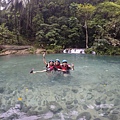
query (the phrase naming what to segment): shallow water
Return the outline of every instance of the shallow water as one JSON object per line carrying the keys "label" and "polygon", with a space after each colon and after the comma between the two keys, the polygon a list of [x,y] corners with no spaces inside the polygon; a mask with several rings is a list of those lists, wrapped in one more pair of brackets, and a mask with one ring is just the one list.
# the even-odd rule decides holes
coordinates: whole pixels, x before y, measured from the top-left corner
{"label": "shallow water", "polygon": [[[30,74],[30,70],[33,68],[36,70],[41,70],[45,69],[45,65],[43,63],[42,59],[42,55],[36,55],[14,56],[6,56],[0,57],[0,93],[1,101],[0,103],[2,108],[6,107],[7,105],[11,106],[15,104],[16,102],[20,100],[21,101],[29,106],[38,106],[43,108],[47,106],[47,102],[53,101],[57,101],[61,106],[66,108],[66,102],[72,100],[72,101],[77,100],[77,101],[78,102],[73,104],[76,106],[76,104],[77,104],[78,112],[79,112],[81,106],[81,102],[82,100],[82,104],[90,104],[94,103],[95,99],[99,98],[100,97],[106,97],[103,95],[107,92],[111,91],[118,92],[113,95],[114,99],[115,97],[116,99],[119,94],[120,82],[120,56],[101,56],[91,55],[71,54],[51,54],[46,56],[46,61],[53,59],[54,61],[57,57],[58,58],[62,61],[63,59],[67,59],[69,64],[74,63],[75,69],[74,71],[71,71],[71,76],[68,77],[56,76],[56,74],[52,75],[48,75],[47,73],[42,73]],[[94,95],[92,96],[95,96],[89,99],[87,98],[89,93]],[[114,102],[113,100],[112,102],[108,102],[109,104],[113,104]],[[96,92],[99,87],[98,93],[94,93]],[[104,89],[103,91],[101,90]]]}

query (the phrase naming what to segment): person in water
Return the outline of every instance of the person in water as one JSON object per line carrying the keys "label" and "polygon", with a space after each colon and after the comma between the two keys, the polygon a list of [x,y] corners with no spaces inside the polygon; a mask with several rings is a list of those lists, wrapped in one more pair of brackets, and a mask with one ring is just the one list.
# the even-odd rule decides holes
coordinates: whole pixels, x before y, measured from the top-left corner
{"label": "person in water", "polygon": [[45,59],[45,52],[43,55],[43,61],[46,66],[46,70],[49,71],[50,71],[54,70],[55,66],[54,68],[54,61],[53,60],[49,60],[48,64]]}
{"label": "person in water", "polygon": [[70,70],[74,70],[74,65],[73,64],[71,65],[67,64],[67,60],[63,60],[62,63],[61,68],[61,72],[62,70],[63,74],[70,74]]}
{"label": "person in water", "polygon": [[59,59],[56,59],[54,65],[55,70],[54,68],[55,71],[59,71],[63,68],[61,68],[61,64]]}

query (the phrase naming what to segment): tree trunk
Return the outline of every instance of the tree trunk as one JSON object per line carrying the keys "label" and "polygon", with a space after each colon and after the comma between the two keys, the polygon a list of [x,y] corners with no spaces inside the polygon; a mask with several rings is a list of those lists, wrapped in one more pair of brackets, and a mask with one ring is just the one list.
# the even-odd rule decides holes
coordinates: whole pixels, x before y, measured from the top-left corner
{"label": "tree trunk", "polygon": [[84,24],[85,28],[86,40],[86,48],[88,48],[88,32],[87,25],[87,21],[85,19],[85,26]]}

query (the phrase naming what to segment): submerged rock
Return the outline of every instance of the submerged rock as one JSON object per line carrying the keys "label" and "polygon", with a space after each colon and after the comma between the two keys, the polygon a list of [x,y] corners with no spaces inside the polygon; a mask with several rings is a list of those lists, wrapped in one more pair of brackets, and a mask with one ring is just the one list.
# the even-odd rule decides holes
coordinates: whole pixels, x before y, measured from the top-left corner
{"label": "submerged rock", "polygon": [[2,87],[0,87],[0,93],[3,93],[4,92],[4,88]]}
{"label": "submerged rock", "polygon": [[118,120],[118,116],[113,114],[111,114],[110,116],[109,114],[109,119],[112,120]]}
{"label": "submerged rock", "polygon": [[86,120],[90,120],[91,118],[91,114],[88,112],[84,112],[78,115],[76,120],[83,120],[81,119]]}
{"label": "submerged rock", "polygon": [[48,109],[54,113],[56,113],[60,111],[61,109],[62,111],[62,108],[57,102],[53,101],[49,102],[47,105]]}
{"label": "submerged rock", "polygon": [[115,99],[114,102],[114,106],[116,106],[120,105],[120,99]]}
{"label": "submerged rock", "polygon": [[73,87],[72,92],[77,93],[78,91],[79,90],[74,88]]}

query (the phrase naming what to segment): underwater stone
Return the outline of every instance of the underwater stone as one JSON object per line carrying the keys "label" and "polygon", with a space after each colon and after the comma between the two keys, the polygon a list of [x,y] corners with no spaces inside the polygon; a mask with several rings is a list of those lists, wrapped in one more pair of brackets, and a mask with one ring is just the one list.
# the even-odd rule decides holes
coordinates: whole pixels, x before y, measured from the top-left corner
{"label": "underwater stone", "polygon": [[94,118],[96,119],[92,119],[95,120],[102,120],[99,118]]}
{"label": "underwater stone", "polygon": [[101,109],[100,106],[96,106],[95,109],[97,111],[99,111]]}
{"label": "underwater stone", "polygon": [[102,104],[101,103],[100,99],[96,99],[98,100],[95,100],[95,104],[98,105]]}
{"label": "underwater stone", "polygon": [[78,100],[74,100],[74,104],[78,104]]}
{"label": "underwater stone", "polygon": [[73,103],[73,101],[66,101],[66,105],[69,105]]}
{"label": "underwater stone", "polygon": [[54,113],[56,113],[60,111],[61,109],[62,111],[62,107],[55,101],[52,101],[47,104],[48,109]]}
{"label": "underwater stone", "polygon": [[93,98],[93,95],[90,93],[88,93],[86,97],[87,97],[87,100],[89,100]]}
{"label": "underwater stone", "polygon": [[118,116],[113,114],[111,114],[111,116],[110,114],[108,118],[111,120],[118,120]]}
{"label": "underwater stone", "polygon": [[81,119],[85,120],[83,119],[87,120],[90,120],[91,118],[91,114],[88,112],[84,112],[78,115],[76,120],[83,120]]}
{"label": "underwater stone", "polygon": [[113,109],[112,114],[118,114],[120,112],[118,110],[114,110]]}
{"label": "underwater stone", "polygon": [[2,87],[0,87],[0,93],[3,93],[4,92],[4,88]]}
{"label": "underwater stone", "polygon": [[77,93],[78,91],[78,89],[72,89],[72,92]]}
{"label": "underwater stone", "polygon": [[18,115],[15,113],[13,114],[6,119],[11,120],[12,120],[20,118],[19,117],[19,115]]}
{"label": "underwater stone", "polygon": [[21,110],[23,106],[23,102],[22,101],[18,101],[15,105],[15,107],[19,107],[20,111]]}
{"label": "underwater stone", "polygon": [[63,96],[65,97],[66,96],[66,92],[63,92]]}
{"label": "underwater stone", "polygon": [[119,106],[120,104],[120,99],[115,99],[114,102],[114,106]]}
{"label": "underwater stone", "polygon": [[68,105],[66,107],[69,109],[71,109],[75,106],[73,105]]}
{"label": "underwater stone", "polygon": [[82,105],[84,110],[87,110],[88,109],[87,105],[84,104]]}

